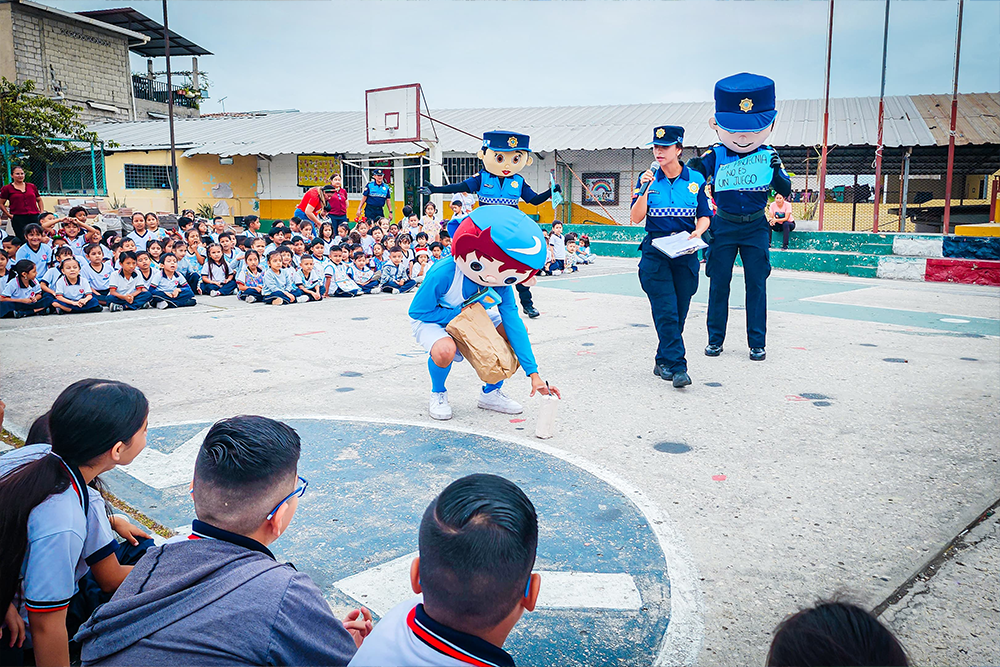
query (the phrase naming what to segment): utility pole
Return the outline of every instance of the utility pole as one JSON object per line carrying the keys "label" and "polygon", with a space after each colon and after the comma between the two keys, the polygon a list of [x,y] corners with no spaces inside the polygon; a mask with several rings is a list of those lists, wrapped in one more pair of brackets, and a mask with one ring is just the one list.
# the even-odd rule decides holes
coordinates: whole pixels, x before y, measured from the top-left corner
{"label": "utility pole", "polygon": [[172,193],[173,211],[175,215],[179,212],[178,203],[178,178],[175,145],[174,110],[170,54],[170,40],[168,22],[167,0],[162,0],[164,42],[168,95],[167,94],[171,166],[172,173],[170,179]]}
{"label": "utility pole", "polygon": [[958,0],[958,12],[953,83],[953,90],[949,139],[945,193],[945,201],[942,230],[942,234],[948,234],[950,230],[950,213],[952,193],[957,120],[958,88],[959,69],[964,0]]}
{"label": "utility pole", "polygon": [[819,231],[823,231],[825,195],[825,186],[827,167],[828,143],[829,115],[830,77],[832,50],[832,41],[834,14],[834,0],[829,0],[828,32],[825,77],[824,110],[823,137],[822,150],[819,171],[819,193],[818,226]]}

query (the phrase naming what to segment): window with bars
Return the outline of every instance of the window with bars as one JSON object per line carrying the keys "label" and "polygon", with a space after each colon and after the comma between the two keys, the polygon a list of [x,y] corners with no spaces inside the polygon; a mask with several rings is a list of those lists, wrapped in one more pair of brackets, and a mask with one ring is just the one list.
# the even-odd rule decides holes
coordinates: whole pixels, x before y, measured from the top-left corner
{"label": "window with bars", "polygon": [[480,172],[482,168],[481,162],[478,157],[445,157],[443,160],[443,167],[450,184],[458,183],[474,176]]}
{"label": "window with bars", "polygon": [[125,164],[125,189],[171,189],[171,183],[177,180],[176,170],[170,167],[161,165],[149,165]]}
{"label": "window with bars", "polygon": [[366,182],[363,171],[359,167],[343,162],[342,167],[343,186],[349,194],[361,194]]}

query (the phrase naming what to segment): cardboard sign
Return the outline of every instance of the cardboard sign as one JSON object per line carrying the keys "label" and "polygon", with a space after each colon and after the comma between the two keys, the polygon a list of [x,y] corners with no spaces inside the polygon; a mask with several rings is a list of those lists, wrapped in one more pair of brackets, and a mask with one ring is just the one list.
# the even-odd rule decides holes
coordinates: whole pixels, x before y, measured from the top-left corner
{"label": "cardboard sign", "polygon": [[757,152],[731,163],[726,164],[718,168],[713,188],[714,192],[738,190],[757,190],[770,185],[773,175],[773,169],[770,165],[772,152],[767,150]]}

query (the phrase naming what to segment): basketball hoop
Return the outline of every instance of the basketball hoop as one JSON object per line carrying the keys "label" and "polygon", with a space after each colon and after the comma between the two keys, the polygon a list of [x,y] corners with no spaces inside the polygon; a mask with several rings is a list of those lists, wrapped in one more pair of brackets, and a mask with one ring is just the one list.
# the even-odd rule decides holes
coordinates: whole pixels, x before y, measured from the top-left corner
{"label": "basketball hoop", "polygon": [[366,90],[366,132],[367,143],[371,145],[397,143],[419,142],[423,140],[421,132],[421,109],[422,93],[420,84],[405,85]]}

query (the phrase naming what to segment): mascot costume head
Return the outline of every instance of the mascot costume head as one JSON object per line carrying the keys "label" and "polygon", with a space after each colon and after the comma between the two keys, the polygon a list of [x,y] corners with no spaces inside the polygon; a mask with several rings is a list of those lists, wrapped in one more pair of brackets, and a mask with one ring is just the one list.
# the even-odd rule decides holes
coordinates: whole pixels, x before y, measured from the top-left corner
{"label": "mascot costume head", "polygon": [[529,139],[527,135],[506,131],[484,132],[482,146],[477,155],[482,162],[486,171],[498,177],[507,178],[517,174],[533,162],[529,148]]}
{"label": "mascot costume head", "polygon": [[716,132],[721,143],[730,150],[739,154],[751,153],[764,144],[771,133],[776,115],[774,81],[768,77],[747,73],[741,73],[721,79],[715,86],[715,103],[716,111],[709,124]]}
{"label": "mascot costume head", "polygon": [[488,287],[510,286],[531,280],[544,265],[546,257],[546,243],[541,229],[537,223],[517,208],[506,206],[480,206],[466,216],[451,220],[447,228],[452,237],[452,254],[459,270],[473,282]]}

